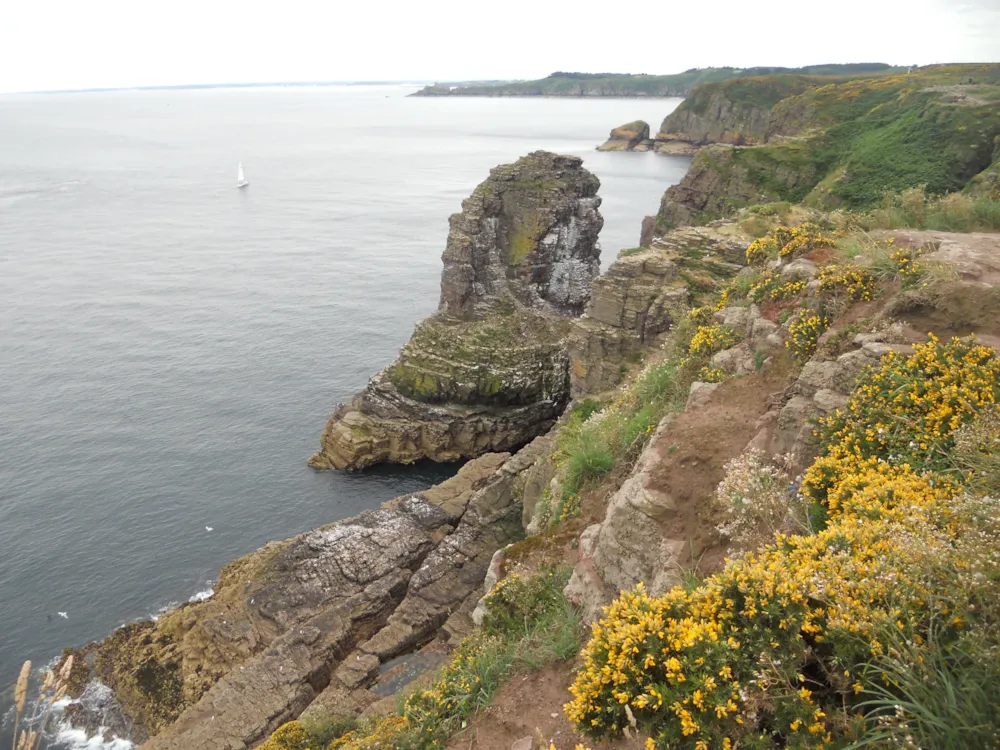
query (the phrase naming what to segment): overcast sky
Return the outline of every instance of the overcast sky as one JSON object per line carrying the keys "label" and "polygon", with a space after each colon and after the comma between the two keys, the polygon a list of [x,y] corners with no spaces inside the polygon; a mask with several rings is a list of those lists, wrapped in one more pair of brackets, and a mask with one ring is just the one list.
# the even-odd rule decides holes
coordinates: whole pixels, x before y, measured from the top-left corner
{"label": "overcast sky", "polygon": [[541,77],[555,70],[666,73],[707,66],[798,65],[834,62],[886,62],[897,64],[1000,61],[1000,0],[727,0],[631,3],[585,0],[387,0],[269,0],[176,0],[154,3],[147,0],[8,0],[0,12],[0,92],[192,83],[361,80],[443,80]]}

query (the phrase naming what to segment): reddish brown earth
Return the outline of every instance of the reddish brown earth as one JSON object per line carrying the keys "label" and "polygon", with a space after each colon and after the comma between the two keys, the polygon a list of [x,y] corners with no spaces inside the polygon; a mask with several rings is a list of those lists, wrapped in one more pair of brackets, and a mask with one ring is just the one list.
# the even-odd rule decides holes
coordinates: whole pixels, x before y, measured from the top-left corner
{"label": "reddish brown earth", "polygon": [[509,750],[514,742],[529,737],[533,738],[531,748],[548,750],[550,742],[558,750],[572,750],[579,744],[594,750],[636,750],[644,746],[644,738],[623,739],[612,742],[596,742],[577,733],[561,708],[571,697],[568,689],[573,680],[573,662],[564,662],[529,674],[516,676],[498,692],[489,708],[477,714],[468,727],[454,735],[447,746],[448,750]]}

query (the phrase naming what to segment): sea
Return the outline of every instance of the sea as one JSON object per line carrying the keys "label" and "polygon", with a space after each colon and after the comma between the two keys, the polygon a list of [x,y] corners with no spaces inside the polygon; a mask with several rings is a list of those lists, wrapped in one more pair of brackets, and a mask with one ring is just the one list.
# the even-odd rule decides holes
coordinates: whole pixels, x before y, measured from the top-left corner
{"label": "sea", "polygon": [[[621,249],[637,245],[642,217],[655,212],[664,190],[682,178],[690,159],[647,153],[601,153],[593,150],[617,124],[644,118],[655,130],[679,99],[408,98],[417,87],[394,85],[146,90],[0,96],[0,686],[12,684],[24,659],[43,667],[67,645],[81,645],[194,597],[208,597],[222,565],[265,544],[358,513],[394,496],[421,489],[456,472],[455,464],[384,467],[357,474],[315,471],[305,466],[330,412],[391,361],[418,321],[436,310],[448,218],[492,167],[539,149],[579,155],[602,182],[602,264],[606,267]],[[91,747],[81,736],[64,734],[64,746]],[[241,162],[250,186],[236,189],[237,162]]]}

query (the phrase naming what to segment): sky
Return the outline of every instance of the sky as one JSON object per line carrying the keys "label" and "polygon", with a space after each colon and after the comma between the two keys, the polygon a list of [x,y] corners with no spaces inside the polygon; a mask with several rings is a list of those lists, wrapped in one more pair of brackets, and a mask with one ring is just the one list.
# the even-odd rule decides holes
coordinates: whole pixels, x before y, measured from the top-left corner
{"label": "sky", "polygon": [[242,82],[389,80],[436,81],[540,78],[553,71],[673,73],[694,67],[774,65],[787,66],[839,62],[885,62],[896,64],[1000,61],[1000,0],[713,0],[709,3],[671,0],[623,6],[592,0],[405,0],[282,0],[267,2],[256,0],[10,0],[0,7],[0,92]]}

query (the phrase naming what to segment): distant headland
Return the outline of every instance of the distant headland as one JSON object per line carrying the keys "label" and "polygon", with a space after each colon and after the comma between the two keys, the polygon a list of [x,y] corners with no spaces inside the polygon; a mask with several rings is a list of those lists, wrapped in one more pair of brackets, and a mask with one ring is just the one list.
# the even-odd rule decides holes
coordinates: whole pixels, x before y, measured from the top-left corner
{"label": "distant headland", "polygon": [[822,64],[797,68],[767,67],[734,68],[728,67],[693,68],[677,74],[666,75],[563,72],[559,70],[540,80],[499,82],[437,83],[426,86],[412,96],[484,96],[488,97],[553,96],[580,97],[602,96],[619,97],[684,97],[695,85],[737,78],[782,74],[833,76],[879,74],[895,71],[902,72],[907,68],[897,68],[885,63],[853,63],[849,64]]}

